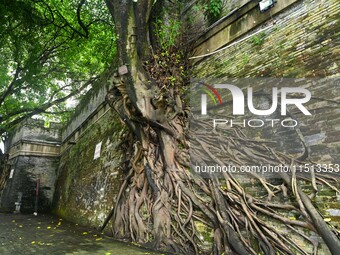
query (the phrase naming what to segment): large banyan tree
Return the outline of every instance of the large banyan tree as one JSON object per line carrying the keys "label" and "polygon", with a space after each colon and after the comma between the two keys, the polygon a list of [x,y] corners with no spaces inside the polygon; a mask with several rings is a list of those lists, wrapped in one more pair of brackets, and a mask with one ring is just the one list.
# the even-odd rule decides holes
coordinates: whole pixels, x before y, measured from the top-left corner
{"label": "large banyan tree", "polygon": [[[117,36],[118,59],[111,82],[112,88],[107,96],[107,100],[130,130],[129,142],[132,153],[126,166],[126,172],[113,213],[112,228],[115,237],[128,239],[180,254],[198,254],[203,251],[196,222],[201,222],[213,231],[212,254],[307,254],[303,247],[297,245],[292,235],[287,234],[287,231],[299,236],[314,247],[314,254],[317,254],[319,242],[309,236],[304,230],[314,232],[322,238],[332,254],[337,254],[340,246],[339,233],[328,225],[313,205],[309,196],[299,186],[299,178],[307,178],[295,173],[280,173],[280,183],[273,184],[264,178],[254,175],[267,192],[267,196],[260,198],[247,194],[233,174],[226,173],[218,178],[213,176],[205,179],[190,172],[189,146],[199,147],[205,152],[201,160],[213,160],[219,164],[230,160],[237,165],[256,163],[280,164],[289,165],[302,159],[295,159],[276,151],[265,143],[256,142],[248,138],[236,128],[230,128],[228,137],[220,135],[219,139],[226,145],[222,148],[214,148],[214,142],[204,133],[191,135],[189,128],[190,111],[186,101],[185,94],[187,83],[187,62],[188,38],[178,29],[182,34],[179,40],[173,42],[166,34],[157,32],[157,27],[170,23],[172,29],[176,29],[176,19],[161,9],[165,5],[182,6],[181,1],[125,0],[105,0],[113,19]],[[320,182],[336,190],[333,184],[336,180],[335,176],[316,173],[308,176],[307,181],[316,192],[316,184]],[[283,204],[271,202],[271,198],[279,193],[290,194],[290,199]],[[286,230],[282,231],[269,223],[273,221],[284,226]],[[297,216],[293,219],[288,217],[287,213],[293,211]]]}
{"label": "large banyan tree", "polygon": [[[279,179],[274,182],[256,174],[252,175],[266,192],[265,196],[259,197],[246,192],[234,174],[228,173],[218,176],[212,175],[207,178],[192,173],[190,162],[189,149],[200,157],[194,159],[203,163],[212,162],[221,165],[230,161],[236,166],[255,164],[291,165],[295,162],[303,165],[308,157],[293,158],[272,148],[269,143],[256,141],[248,137],[237,127],[227,129],[228,137],[217,131],[212,138],[206,132],[192,132],[189,128],[189,120],[192,116],[187,97],[189,89],[189,67],[187,59],[194,34],[198,35],[199,31],[187,29],[181,20],[180,13],[187,1],[173,0],[106,0],[106,8],[103,2],[80,0],[42,0],[5,1],[1,6],[1,52],[2,56],[0,77],[3,81],[0,88],[0,136],[23,119],[38,114],[54,114],[67,110],[63,102],[87,89],[104,69],[112,68],[111,89],[106,99],[127,126],[130,134],[126,139],[127,150],[126,173],[112,215],[112,228],[114,236],[180,254],[214,253],[219,254],[307,254],[306,249],[298,245],[294,238],[304,239],[313,249],[316,255],[318,251],[319,239],[315,235],[320,236],[333,255],[340,249],[339,232],[326,223],[311,201],[320,183],[339,193],[334,183],[339,180],[335,175],[315,173],[304,175],[297,173],[279,173]],[[208,13],[208,20],[213,21],[222,1],[200,0],[214,11]],[[212,243],[208,250],[202,242],[201,225],[212,231]],[[298,184],[302,178],[313,190],[307,194]],[[196,120],[197,127],[201,130],[211,130],[211,126]],[[111,32],[112,23],[106,17],[107,8],[113,18],[115,36]],[[279,203],[271,198],[281,196],[286,198],[284,203]],[[5,174],[0,179],[0,191],[4,184]],[[108,58],[113,58],[113,64],[108,68]],[[216,141],[224,146],[216,147]]]}

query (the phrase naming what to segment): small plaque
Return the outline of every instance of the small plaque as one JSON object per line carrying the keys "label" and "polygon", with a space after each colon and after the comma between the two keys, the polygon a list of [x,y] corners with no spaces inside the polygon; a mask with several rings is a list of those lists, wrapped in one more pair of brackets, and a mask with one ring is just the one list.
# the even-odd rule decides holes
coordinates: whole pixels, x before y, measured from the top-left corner
{"label": "small plaque", "polygon": [[12,179],[14,174],[14,169],[11,169],[9,177],[9,179]]}
{"label": "small plaque", "polygon": [[128,73],[128,69],[126,65],[122,65],[124,66],[120,66],[118,69],[119,76],[120,74],[121,76],[127,74]]}
{"label": "small plaque", "polygon": [[102,142],[101,142],[97,144],[95,148],[94,156],[94,160],[100,157],[101,148],[102,144]]}

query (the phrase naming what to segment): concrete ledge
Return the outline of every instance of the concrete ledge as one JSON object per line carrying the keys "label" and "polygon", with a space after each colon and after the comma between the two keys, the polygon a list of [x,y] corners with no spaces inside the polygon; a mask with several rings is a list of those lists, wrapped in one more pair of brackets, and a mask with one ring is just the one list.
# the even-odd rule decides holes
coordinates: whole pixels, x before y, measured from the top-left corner
{"label": "concrete ledge", "polygon": [[87,131],[104,116],[110,111],[112,110],[109,105],[105,102],[104,102],[93,112],[92,112],[86,120],[82,122],[80,126],[74,130],[71,134],[62,141],[61,149],[60,154],[61,155],[66,151],[73,145],[68,142],[76,143],[86,132]]}
{"label": "concrete ledge", "polygon": [[[275,6],[271,9],[263,13],[260,12],[257,1],[249,2],[231,14],[227,16],[219,22],[201,37],[197,42],[194,48],[193,52],[193,56],[198,56],[213,52],[226,45],[236,39],[247,33],[271,18],[273,16],[277,14],[293,4],[302,0],[288,0],[282,1],[282,0],[277,2]],[[193,62],[199,61],[201,59],[197,59]]]}
{"label": "concrete ledge", "polygon": [[209,27],[208,27],[206,32],[202,35],[200,37],[195,43],[195,48],[199,46],[207,40],[208,40],[227,26],[228,26],[247,13],[258,6],[258,2],[250,1],[245,4],[239,8],[233,11],[216,22]]}
{"label": "concrete ledge", "polygon": [[11,147],[9,153],[9,159],[11,159],[20,156],[38,156],[59,157],[61,148],[58,144],[54,144],[54,145],[38,143],[30,142],[21,142],[15,146]]}
{"label": "concrete ledge", "polygon": [[78,104],[77,108],[81,106],[82,106],[81,110],[75,114],[67,124],[65,128],[62,133],[62,141],[64,142],[68,140],[77,130],[81,128],[82,125],[89,119],[101,108],[104,103],[105,105],[105,97],[107,93],[108,89],[106,86],[102,86],[102,88],[95,92],[91,96],[86,104]]}
{"label": "concrete ledge", "polygon": [[21,156],[30,156],[47,157],[58,157],[60,156],[59,153],[52,153],[36,151],[22,151],[24,150],[16,152],[12,155],[10,155],[9,159],[16,158],[14,157]]}

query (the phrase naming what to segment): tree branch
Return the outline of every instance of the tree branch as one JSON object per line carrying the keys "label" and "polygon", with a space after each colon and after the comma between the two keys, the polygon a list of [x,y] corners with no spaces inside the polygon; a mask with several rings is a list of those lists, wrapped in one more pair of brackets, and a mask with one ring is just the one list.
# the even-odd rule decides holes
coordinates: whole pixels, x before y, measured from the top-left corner
{"label": "tree branch", "polygon": [[14,76],[11,82],[8,86],[6,90],[0,95],[0,106],[2,105],[7,96],[9,96],[13,91],[13,89],[15,86],[21,70],[19,63],[18,62],[17,67]]}
{"label": "tree branch", "polygon": [[88,38],[89,35],[88,26],[85,26],[81,19],[81,10],[83,6],[84,5],[86,0],[81,0],[79,4],[78,3],[77,12],[77,20],[79,24],[84,31],[85,33],[84,37],[87,38]]}
{"label": "tree branch", "polygon": [[50,112],[46,112],[46,110],[50,108],[52,106],[57,105],[78,94],[79,93],[88,86],[98,79],[98,77],[94,77],[89,80],[85,83],[79,88],[73,91],[66,96],[52,101],[49,101],[41,106],[30,109],[21,109],[17,111],[8,114],[3,118],[3,122],[4,121],[8,120],[18,115],[25,113],[24,115],[11,121],[4,126],[9,127],[16,125],[25,119],[41,113],[52,113]]}

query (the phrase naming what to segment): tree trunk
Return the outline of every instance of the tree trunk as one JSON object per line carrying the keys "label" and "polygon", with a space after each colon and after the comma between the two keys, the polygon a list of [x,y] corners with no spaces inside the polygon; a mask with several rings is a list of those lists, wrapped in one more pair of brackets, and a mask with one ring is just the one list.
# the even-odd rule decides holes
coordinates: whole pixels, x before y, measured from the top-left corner
{"label": "tree trunk", "polygon": [[[169,196],[171,187],[170,179],[166,172],[173,168],[174,155],[172,143],[173,139],[164,130],[152,131],[151,123],[162,124],[157,121],[157,113],[151,102],[152,96],[157,89],[143,67],[143,60],[149,53],[148,37],[148,23],[153,1],[139,1],[135,3],[131,1],[107,1],[107,5],[113,17],[119,37],[118,41],[119,65],[128,67],[128,74],[116,74],[114,81],[115,89],[113,93],[113,106],[133,132],[138,140],[135,144],[135,154],[130,164],[133,170],[132,180],[127,180],[128,184],[124,185],[125,189],[128,185],[131,191],[125,195],[114,216],[115,222],[113,231],[121,237],[129,236],[135,241],[144,243],[150,241],[152,234],[155,247],[159,247],[161,244],[172,245],[170,237],[170,214]],[[165,145],[162,155],[167,164],[161,166],[154,157],[154,152],[160,148],[158,144]],[[144,223],[146,217],[150,217],[152,229]],[[117,227],[127,224],[129,226],[117,229]],[[139,216],[142,210],[144,215]],[[128,211],[129,216],[124,215]]]}

